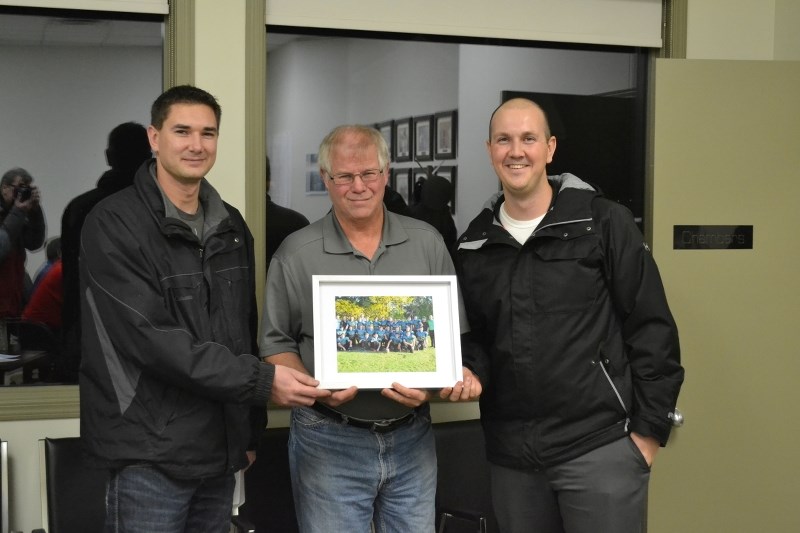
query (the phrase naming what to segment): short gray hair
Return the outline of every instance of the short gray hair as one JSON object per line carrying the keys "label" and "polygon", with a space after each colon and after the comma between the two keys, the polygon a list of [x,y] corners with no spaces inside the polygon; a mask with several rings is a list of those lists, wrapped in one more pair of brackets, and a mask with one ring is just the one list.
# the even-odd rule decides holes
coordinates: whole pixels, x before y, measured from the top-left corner
{"label": "short gray hair", "polygon": [[390,155],[388,146],[382,134],[374,128],[362,125],[342,125],[333,129],[322,141],[319,148],[318,160],[320,168],[327,174],[331,173],[330,160],[331,152],[334,146],[339,143],[342,137],[346,134],[356,134],[362,136],[367,140],[368,144],[377,148],[378,156],[378,162],[381,170],[385,170],[390,160]]}

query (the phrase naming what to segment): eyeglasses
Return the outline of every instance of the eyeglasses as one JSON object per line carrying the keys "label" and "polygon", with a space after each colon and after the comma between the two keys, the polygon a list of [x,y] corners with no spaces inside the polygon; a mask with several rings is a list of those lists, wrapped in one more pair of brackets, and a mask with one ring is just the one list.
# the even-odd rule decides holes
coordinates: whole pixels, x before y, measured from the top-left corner
{"label": "eyeglasses", "polygon": [[332,175],[329,174],[329,178],[337,185],[351,185],[355,180],[355,176],[360,176],[362,181],[365,183],[370,183],[375,181],[383,174],[383,169],[368,169],[358,173],[343,173]]}

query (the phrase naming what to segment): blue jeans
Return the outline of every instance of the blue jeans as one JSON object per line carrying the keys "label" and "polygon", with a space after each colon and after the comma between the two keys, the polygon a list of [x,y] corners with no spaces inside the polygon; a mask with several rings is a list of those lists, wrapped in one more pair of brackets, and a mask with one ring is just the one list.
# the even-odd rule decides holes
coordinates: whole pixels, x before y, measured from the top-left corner
{"label": "blue jeans", "polygon": [[293,408],[289,445],[289,458],[295,503],[300,533],[328,533],[333,532],[368,533],[372,521],[377,533],[423,533],[434,530],[437,469],[435,445],[428,411],[417,414],[410,422],[387,433],[376,433],[368,429],[356,428],[331,419],[309,408]]}
{"label": "blue jeans", "polygon": [[105,533],[175,533],[208,532],[229,533],[231,518],[234,475],[228,474],[213,478],[186,480],[172,478],[147,463],[129,466],[113,472],[107,488]]}

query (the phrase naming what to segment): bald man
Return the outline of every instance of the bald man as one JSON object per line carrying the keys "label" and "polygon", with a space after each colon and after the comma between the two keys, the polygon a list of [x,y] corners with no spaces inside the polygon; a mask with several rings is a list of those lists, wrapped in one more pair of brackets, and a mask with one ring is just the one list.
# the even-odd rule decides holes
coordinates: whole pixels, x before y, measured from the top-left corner
{"label": "bald man", "polygon": [[456,263],[471,330],[461,338],[464,363],[482,383],[481,412],[491,473],[494,508],[502,531],[513,533],[533,531],[544,533],[633,532],[642,528],[651,465],[658,449],[668,441],[672,414],[683,378],[676,325],[669,310],[658,270],[629,210],[605,198],[593,186],[571,174],[548,176],[545,168],[553,159],[557,144],[541,106],[527,99],[512,99],[498,107],[492,115],[486,148],[503,190],[492,197],[458,241]]}

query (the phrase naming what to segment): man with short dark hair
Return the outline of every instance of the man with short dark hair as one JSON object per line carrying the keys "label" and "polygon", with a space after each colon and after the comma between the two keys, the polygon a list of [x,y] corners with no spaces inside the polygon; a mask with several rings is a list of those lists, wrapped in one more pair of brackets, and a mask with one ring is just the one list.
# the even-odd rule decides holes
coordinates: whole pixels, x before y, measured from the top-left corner
{"label": "man with short dark hair", "polygon": [[147,138],[156,158],[141,165],[132,185],[100,202],[86,218],[81,238],[80,274],[82,307],[82,361],[80,375],[81,436],[93,464],[112,470],[106,498],[106,530],[114,532],[228,532],[235,473],[254,461],[257,441],[264,428],[267,400],[287,374],[294,390],[301,390],[308,401],[331,394],[315,388],[318,383],[308,375],[262,363],[256,356],[256,318],[253,239],[239,211],[225,202],[204,177],[215,163],[221,110],[214,96],[193,86],[178,86],[164,92],[153,104]]}

